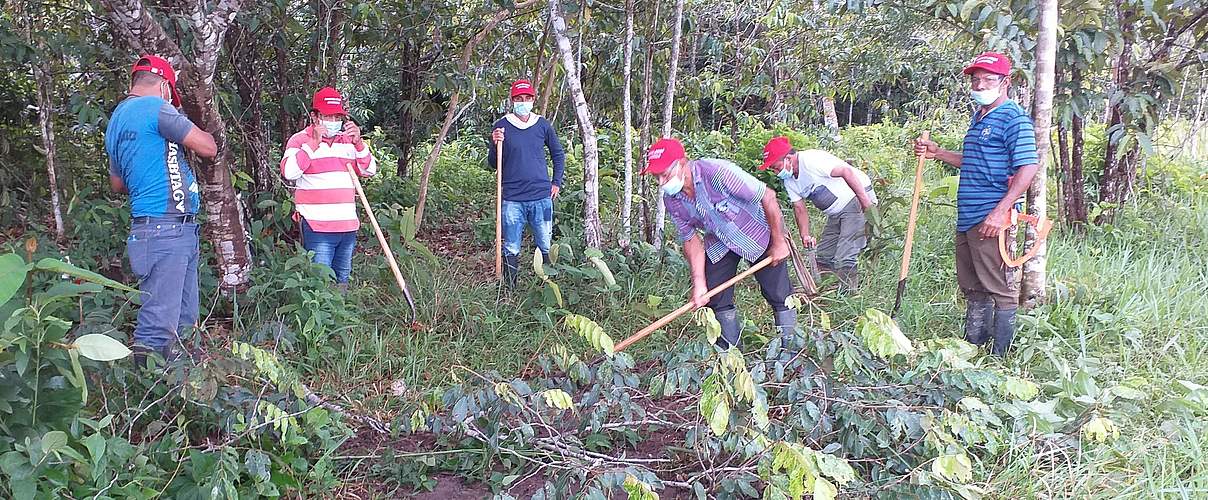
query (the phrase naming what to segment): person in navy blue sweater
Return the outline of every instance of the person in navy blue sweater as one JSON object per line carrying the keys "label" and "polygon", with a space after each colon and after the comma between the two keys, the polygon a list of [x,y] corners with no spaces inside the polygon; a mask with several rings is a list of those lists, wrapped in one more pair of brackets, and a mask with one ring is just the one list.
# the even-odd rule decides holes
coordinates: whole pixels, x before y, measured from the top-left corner
{"label": "person in navy blue sweater", "polygon": [[[553,212],[552,200],[558,197],[563,181],[565,162],[565,153],[550,122],[533,112],[534,92],[532,84],[527,80],[521,79],[513,83],[511,89],[512,111],[496,122],[492,135],[493,143],[503,142],[502,205],[504,272],[507,285],[514,285],[518,272],[518,260],[523,232],[526,225],[531,228],[535,243],[547,263],[552,238]],[[488,152],[488,164],[493,171],[497,166],[496,151]],[[548,158],[553,160],[553,178],[549,175]]]}
{"label": "person in navy blue sweater", "polygon": [[1030,185],[1038,169],[1038,158],[1033,123],[1025,111],[1006,94],[1010,84],[1011,63],[1005,55],[986,51],[963,70],[970,80],[970,96],[978,106],[963,142],[962,152],[944,150],[931,140],[917,139],[914,145],[915,154],[938,159],[961,170],[957,198],[957,216],[955,250],[958,285],[967,299],[965,338],[971,343],[981,345],[993,338],[992,352],[1000,357],[1006,354],[1014,338],[1018,293],[1017,268],[1007,266],[998,249],[998,236],[1010,223],[1010,213]]}

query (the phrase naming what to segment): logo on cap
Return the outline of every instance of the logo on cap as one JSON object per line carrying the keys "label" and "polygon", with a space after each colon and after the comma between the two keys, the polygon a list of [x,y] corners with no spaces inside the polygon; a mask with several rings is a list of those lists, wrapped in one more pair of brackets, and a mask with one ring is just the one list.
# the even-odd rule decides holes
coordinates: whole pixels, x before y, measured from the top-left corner
{"label": "logo on cap", "polygon": [[648,154],[648,160],[655,160],[660,159],[663,154],[666,148],[655,149],[651,150]]}

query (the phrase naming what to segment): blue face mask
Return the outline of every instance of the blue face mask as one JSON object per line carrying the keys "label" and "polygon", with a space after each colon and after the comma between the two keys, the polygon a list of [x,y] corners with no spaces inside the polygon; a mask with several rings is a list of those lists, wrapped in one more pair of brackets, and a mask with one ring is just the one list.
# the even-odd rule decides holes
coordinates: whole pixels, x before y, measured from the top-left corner
{"label": "blue face mask", "polygon": [[513,111],[516,115],[521,116],[526,116],[530,114],[533,108],[534,103],[530,101],[528,102],[517,101],[513,103]]}
{"label": "blue face mask", "polygon": [[667,196],[673,196],[681,192],[684,185],[684,181],[682,177],[676,176],[661,186],[662,193]]}
{"label": "blue face mask", "polygon": [[782,168],[777,172],[777,176],[782,180],[786,181],[793,178],[793,172],[788,168]]}
{"label": "blue face mask", "polygon": [[659,188],[668,196],[675,196],[675,194],[679,194],[680,191],[684,191],[684,176],[679,175],[679,167],[675,167],[675,176],[665,184],[664,184]]}

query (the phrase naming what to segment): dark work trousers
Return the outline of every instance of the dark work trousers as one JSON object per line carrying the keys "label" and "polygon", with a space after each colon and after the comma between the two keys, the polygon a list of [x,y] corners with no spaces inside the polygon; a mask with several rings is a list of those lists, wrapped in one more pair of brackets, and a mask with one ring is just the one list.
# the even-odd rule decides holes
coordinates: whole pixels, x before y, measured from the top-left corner
{"label": "dark work trousers", "polygon": [[[760,286],[762,294],[772,308],[776,311],[783,311],[788,309],[785,303],[786,298],[794,292],[789,277],[786,264],[782,261],[779,265],[766,267],[758,271],[754,275]],[[706,255],[704,269],[707,288],[712,289],[737,275],[738,264],[742,257],[735,252],[731,251],[715,263],[710,262]],[[720,292],[712,297],[707,305],[716,312],[734,309],[734,286]],[[755,261],[757,262],[766,257],[766,253]]]}

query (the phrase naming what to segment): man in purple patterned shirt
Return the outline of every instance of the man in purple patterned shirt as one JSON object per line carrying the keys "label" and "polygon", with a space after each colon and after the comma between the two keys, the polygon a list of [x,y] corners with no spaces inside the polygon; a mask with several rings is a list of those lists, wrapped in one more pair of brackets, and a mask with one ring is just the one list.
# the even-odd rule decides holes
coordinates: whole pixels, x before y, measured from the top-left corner
{"label": "man in purple patterned shirt", "polygon": [[652,145],[647,156],[648,164],[642,173],[657,176],[667,210],[675,224],[689,265],[692,283],[691,298],[696,307],[710,306],[721,327],[721,336],[716,343],[723,349],[739,345],[741,334],[732,287],[706,300],[707,291],[734,277],[740,260],[754,263],[770,256],[772,264],[754,273],[763,295],[775,312],[775,323],[784,339],[792,338],[796,325],[796,312],[786,306],[785,300],[793,292],[784,261],[789,254],[780,208],[774,191],[729,161],[714,159],[687,160],[682,144],[677,139],[665,138]]}

